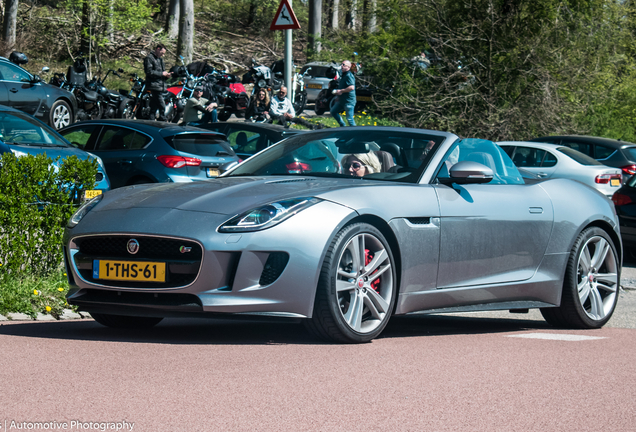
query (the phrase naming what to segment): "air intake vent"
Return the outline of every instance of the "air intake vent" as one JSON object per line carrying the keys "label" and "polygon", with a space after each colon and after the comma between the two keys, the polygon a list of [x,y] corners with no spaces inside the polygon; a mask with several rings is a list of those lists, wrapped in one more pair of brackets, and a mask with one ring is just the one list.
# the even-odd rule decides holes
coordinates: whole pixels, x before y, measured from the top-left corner
{"label": "air intake vent", "polygon": [[266,262],[262,273],[259,282],[260,285],[268,285],[274,282],[281,275],[289,260],[289,254],[282,252],[275,252],[270,254]]}
{"label": "air intake vent", "polygon": [[407,219],[411,224],[416,225],[425,225],[430,224],[430,217],[420,217],[416,218],[407,218]]}

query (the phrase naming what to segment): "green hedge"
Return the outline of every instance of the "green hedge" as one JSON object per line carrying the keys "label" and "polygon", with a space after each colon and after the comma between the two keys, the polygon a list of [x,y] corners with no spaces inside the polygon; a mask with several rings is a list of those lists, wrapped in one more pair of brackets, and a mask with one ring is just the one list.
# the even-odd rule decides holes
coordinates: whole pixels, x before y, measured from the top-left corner
{"label": "green hedge", "polygon": [[62,235],[67,221],[79,205],[84,191],[94,188],[98,162],[92,159],[82,160],[73,155],[63,160],[58,159],[53,160],[45,155],[28,155],[17,158],[13,153],[0,154],[0,280],[9,275],[13,277],[23,275],[44,276],[59,268],[62,261]]}

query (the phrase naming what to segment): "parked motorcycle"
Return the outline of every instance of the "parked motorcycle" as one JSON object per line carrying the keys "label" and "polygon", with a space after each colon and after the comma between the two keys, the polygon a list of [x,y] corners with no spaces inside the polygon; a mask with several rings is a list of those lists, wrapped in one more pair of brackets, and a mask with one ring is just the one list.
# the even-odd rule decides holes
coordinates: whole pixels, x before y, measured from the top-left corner
{"label": "parked motorcycle", "polygon": [[[128,93],[120,89],[120,94],[126,96],[127,100],[123,101],[120,106],[122,118],[133,119],[131,118],[142,119],[156,119],[157,113],[151,111],[150,103],[151,93],[146,88],[145,80],[140,77],[135,72],[130,75],[131,88]],[[163,95],[166,105],[165,114],[167,121],[173,121],[176,112],[175,103],[176,103],[174,95],[166,90]]]}
{"label": "parked motorcycle", "polygon": [[81,52],[79,52],[73,65],[69,66],[66,75],[56,72],[49,82],[51,84],[56,85],[69,91],[75,95],[78,103],[78,110],[76,114],[76,121],[98,119],[102,117],[103,111],[104,99],[96,90],[92,90],[86,87],[87,81],[87,74],[86,61]]}
{"label": "parked motorcycle", "polygon": [[90,90],[98,91],[96,92],[101,95],[104,101],[104,107],[103,118],[122,118],[123,114],[122,107],[125,108],[128,97],[124,96],[119,93],[114,92],[106,88],[104,84],[110,73],[121,78],[119,74],[125,71],[119,67],[118,71],[111,69],[108,70],[103,80],[98,77],[95,77],[85,85]]}

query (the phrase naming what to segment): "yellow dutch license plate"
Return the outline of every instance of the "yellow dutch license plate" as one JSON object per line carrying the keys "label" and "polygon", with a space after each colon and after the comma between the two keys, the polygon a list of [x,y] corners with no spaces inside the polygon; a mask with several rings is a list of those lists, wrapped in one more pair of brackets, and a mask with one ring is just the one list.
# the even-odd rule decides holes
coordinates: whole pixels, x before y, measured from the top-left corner
{"label": "yellow dutch license plate", "polygon": [[102,190],[88,190],[84,191],[84,198],[85,200],[89,200],[97,196],[102,194]]}
{"label": "yellow dutch license plate", "polygon": [[320,84],[308,84],[308,86],[306,87],[313,89],[322,89],[322,85]]}
{"label": "yellow dutch license plate", "polygon": [[620,186],[620,182],[621,183],[618,179],[611,179],[610,181],[610,185],[613,186]]}
{"label": "yellow dutch license plate", "polygon": [[206,168],[206,171],[207,177],[218,177],[220,174],[220,170],[216,168]]}
{"label": "yellow dutch license plate", "polygon": [[144,262],[126,261],[104,260],[93,260],[93,278],[98,279],[147,282],[165,282],[166,278],[166,264],[161,262]]}
{"label": "yellow dutch license plate", "polygon": [[370,96],[358,96],[356,97],[357,101],[361,101],[370,102],[372,101],[372,97]]}

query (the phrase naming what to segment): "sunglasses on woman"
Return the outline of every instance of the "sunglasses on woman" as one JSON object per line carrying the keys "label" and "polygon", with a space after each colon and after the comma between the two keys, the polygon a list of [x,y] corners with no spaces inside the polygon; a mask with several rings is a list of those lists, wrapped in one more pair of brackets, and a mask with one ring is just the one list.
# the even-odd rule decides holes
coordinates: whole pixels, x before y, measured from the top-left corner
{"label": "sunglasses on woman", "polygon": [[359,170],[363,166],[361,163],[357,162],[351,162],[353,163],[348,163],[344,164],[344,166],[345,170],[349,170],[351,167],[355,171]]}

